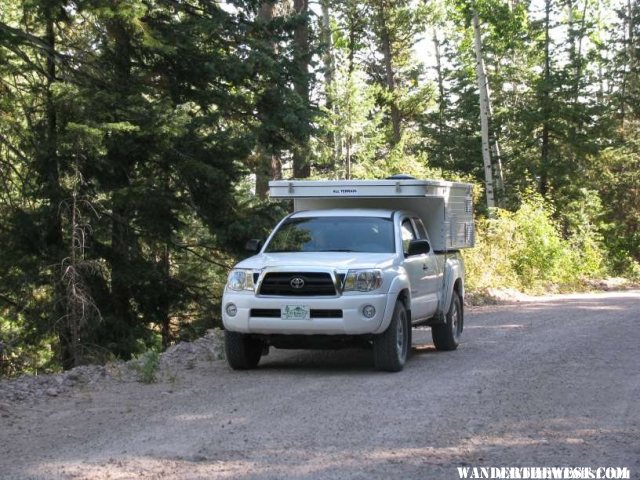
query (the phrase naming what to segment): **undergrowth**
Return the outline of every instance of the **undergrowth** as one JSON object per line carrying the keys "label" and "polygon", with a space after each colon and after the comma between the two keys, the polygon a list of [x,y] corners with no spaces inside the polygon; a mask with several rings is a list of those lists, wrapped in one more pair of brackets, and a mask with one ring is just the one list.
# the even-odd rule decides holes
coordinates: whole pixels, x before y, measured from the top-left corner
{"label": "undergrowth", "polygon": [[497,209],[492,218],[478,218],[476,225],[476,248],[465,250],[466,284],[471,292],[483,292],[490,288],[512,288],[528,293],[542,293],[552,291],[570,291],[580,289],[586,280],[606,276],[607,270],[601,239],[595,229],[585,228],[567,236],[562,235],[559,226],[552,216],[552,209],[538,195],[532,195],[524,201],[516,212]]}
{"label": "undergrowth", "polygon": [[157,379],[156,375],[160,359],[160,354],[155,350],[150,350],[136,357],[136,362],[133,363],[135,369],[138,375],[138,380],[143,383],[155,383]]}

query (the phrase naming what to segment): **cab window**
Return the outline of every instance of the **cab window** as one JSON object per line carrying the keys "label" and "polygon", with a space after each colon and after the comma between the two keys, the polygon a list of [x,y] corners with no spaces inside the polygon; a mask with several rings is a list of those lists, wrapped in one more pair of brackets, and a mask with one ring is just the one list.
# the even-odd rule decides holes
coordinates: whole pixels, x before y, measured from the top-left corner
{"label": "cab window", "polygon": [[403,246],[403,250],[406,256],[408,253],[409,247],[409,243],[417,238],[412,224],[410,219],[406,218],[408,219],[403,220],[401,226],[401,233]]}
{"label": "cab window", "polygon": [[414,217],[413,220],[415,226],[418,234],[419,239],[429,240],[429,238],[426,229],[423,224],[421,220],[421,219]]}

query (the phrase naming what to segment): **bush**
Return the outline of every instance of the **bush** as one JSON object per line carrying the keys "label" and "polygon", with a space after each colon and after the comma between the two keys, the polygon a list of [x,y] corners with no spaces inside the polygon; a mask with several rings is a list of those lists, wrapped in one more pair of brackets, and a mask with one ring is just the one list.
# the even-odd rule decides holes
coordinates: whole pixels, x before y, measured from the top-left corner
{"label": "bush", "polygon": [[539,293],[551,288],[572,289],[579,285],[584,279],[595,277],[603,273],[603,256],[599,237],[591,229],[583,229],[568,238],[563,238],[557,224],[552,217],[552,210],[539,195],[531,194],[523,202],[516,213],[498,209],[492,219],[480,218],[477,224],[476,248],[464,252],[467,270],[467,283],[470,289],[482,291],[492,287],[514,288],[528,292]]}
{"label": "bush", "polygon": [[57,341],[54,335],[39,336],[33,327],[30,328],[28,320],[22,315],[18,315],[14,318],[2,316],[4,312],[0,311],[0,377],[10,377],[19,375],[23,373],[38,374],[38,372],[55,370],[55,348],[52,347]]}
{"label": "bush", "polygon": [[464,250],[467,287],[472,291],[483,291],[490,288],[499,286],[517,288],[519,284],[517,276],[511,263],[510,257],[506,254],[511,247],[516,228],[516,224],[511,213],[504,210],[497,210],[494,219],[479,218],[476,223],[476,248]]}
{"label": "bush", "polygon": [[156,350],[150,350],[135,358],[136,362],[134,363],[134,367],[138,374],[138,380],[143,383],[154,383],[156,380],[156,373],[159,365],[160,355]]}

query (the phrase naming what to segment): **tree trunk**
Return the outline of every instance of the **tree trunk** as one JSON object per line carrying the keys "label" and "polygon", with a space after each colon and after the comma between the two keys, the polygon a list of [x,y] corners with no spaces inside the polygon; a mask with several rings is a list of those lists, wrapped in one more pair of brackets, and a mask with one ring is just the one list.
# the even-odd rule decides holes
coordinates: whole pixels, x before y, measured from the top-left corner
{"label": "tree trunk", "polygon": [[267,198],[269,188],[268,183],[271,179],[271,171],[272,155],[268,153],[266,147],[259,145],[257,147],[257,162],[255,174],[256,174],[256,188],[255,192],[257,197],[263,200]]}
{"label": "tree trunk", "polygon": [[632,31],[631,10],[631,0],[627,0],[627,13],[623,28],[623,42],[625,46],[627,57],[622,67],[622,75],[620,91],[620,119],[622,134],[624,137],[626,114],[626,98],[628,78],[628,67],[630,66],[631,60],[629,48],[629,37]]}
{"label": "tree trunk", "polygon": [[[114,194],[111,199],[112,208],[111,255],[110,261],[111,271],[111,301],[114,315],[120,321],[132,326],[135,320],[131,308],[132,290],[130,268],[136,241],[130,227],[131,208],[127,201]],[[117,56],[114,60],[114,65],[117,76],[117,84],[124,90],[121,95],[126,98],[127,91],[131,83],[131,62],[132,52],[129,35],[124,24],[118,20],[113,20],[107,24],[107,32],[114,42]],[[132,160],[128,158],[123,158],[119,152],[110,156],[114,166],[116,190],[129,190],[130,182]]]}
{"label": "tree trunk", "polygon": [[491,151],[492,168],[496,170],[493,172],[494,188],[499,194],[495,199],[498,206],[503,207],[504,199],[505,195],[504,180],[501,151],[497,132],[493,124],[493,114],[489,81],[486,72],[484,61],[482,61],[482,69],[485,73],[485,79],[487,107],[489,124],[489,140]]}
{"label": "tree trunk", "polygon": [[[627,15],[628,19],[627,30],[627,36],[628,40],[627,47],[627,60],[628,66],[627,71],[628,73],[627,90],[630,96],[638,95],[638,85],[639,81],[638,62],[636,50],[637,46],[635,43],[635,28],[636,10],[638,9],[637,0],[627,0]],[[624,131],[624,121],[622,126]],[[627,101],[623,98],[623,102]]]}
{"label": "tree trunk", "polygon": [[[349,36],[347,60],[347,80],[348,90],[351,91],[351,84],[355,67],[355,56],[357,37],[358,21],[358,12],[352,5],[349,10]],[[352,151],[353,137],[351,131],[352,109],[350,105],[347,108],[347,123],[349,126],[344,142],[345,158],[345,179],[351,179],[352,161]]]}
{"label": "tree trunk", "polygon": [[282,163],[279,155],[268,151],[264,146],[258,146],[259,165],[256,174],[256,195],[261,199],[267,199],[269,188],[268,184],[270,180],[278,180],[282,179]]}
{"label": "tree trunk", "polygon": [[478,14],[474,10],[473,17],[473,22],[475,37],[475,41],[476,69],[480,100],[480,115],[482,146],[482,152],[485,175],[485,183],[487,206],[490,210],[495,207],[494,188],[493,175],[491,162],[489,136],[489,116],[487,83],[482,54],[482,45],[480,28]]}
{"label": "tree trunk", "polygon": [[167,349],[170,345],[171,339],[170,310],[169,293],[171,286],[171,276],[170,265],[171,259],[168,241],[163,247],[160,257],[159,264],[163,280],[162,288],[166,293],[158,306],[160,323],[161,323],[161,332],[163,349]]}
{"label": "tree trunk", "polygon": [[[61,206],[63,198],[60,182],[60,164],[58,154],[58,117],[53,95],[53,85],[57,78],[55,58],[56,45],[55,28],[55,6],[51,5],[45,11],[45,26],[46,62],[45,110],[46,132],[42,160],[41,172],[43,179],[44,195],[50,205],[45,226],[45,247],[49,253],[49,261],[57,264],[64,256],[64,242],[62,228]],[[58,337],[60,344],[60,360],[64,369],[72,368],[75,364],[74,360],[73,333],[69,330],[67,322],[61,322],[58,331]],[[61,275],[53,278],[55,297],[53,313],[56,324],[67,314],[65,290]]]}
{"label": "tree trunk", "polygon": [[585,0],[582,13],[582,17],[580,21],[579,35],[578,39],[576,72],[575,73],[576,77],[574,89],[575,89],[574,96],[574,103],[577,104],[579,99],[580,83],[581,78],[582,74],[582,51],[583,41],[585,33],[585,28],[586,14],[588,2]]}
{"label": "tree trunk", "polygon": [[130,305],[132,296],[130,288],[130,279],[127,271],[131,260],[131,246],[133,239],[129,230],[129,211],[125,205],[118,204],[114,204],[112,214],[111,251],[111,257],[110,261],[111,271],[111,302],[114,315],[119,320],[130,326],[133,322]]}
{"label": "tree trunk", "polygon": [[570,47],[570,61],[573,65],[573,72],[574,76],[572,90],[572,102],[574,109],[574,116],[571,128],[571,134],[573,139],[575,139],[578,131],[582,128],[582,122],[576,114],[579,101],[582,70],[582,48],[584,33],[586,12],[588,1],[585,0],[583,5],[582,16],[579,20],[579,25],[576,32],[574,13],[574,7],[571,1],[569,1],[569,25]]}
{"label": "tree trunk", "polygon": [[78,301],[81,297],[78,293],[80,286],[78,280],[78,247],[82,249],[82,245],[77,245],[77,242],[81,240],[77,234],[79,228],[77,215],[78,211],[77,202],[77,185],[74,189],[71,207],[71,219],[70,262],[68,269],[65,273],[68,277],[69,284],[68,293],[66,300],[68,313],[67,314],[67,322],[70,339],[69,343],[71,358],[75,367],[81,363],[80,340],[80,328],[82,321],[82,303]]}
{"label": "tree trunk", "polygon": [[545,0],[545,45],[544,50],[545,54],[544,61],[542,105],[543,121],[542,129],[541,162],[539,180],[539,190],[541,195],[546,196],[548,189],[548,171],[550,162],[549,153],[550,147],[549,143],[550,125],[550,93],[549,95],[550,86],[550,20],[551,0]]}
{"label": "tree trunk", "polygon": [[[324,69],[324,78],[325,84],[324,88],[325,94],[325,105],[326,109],[336,115],[336,107],[333,103],[333,97],[335,94],[335,65],[333,51],[333,38],[331,28],[330,4],[329,0],[321,0],[322,16],[322,24],[321,32],[322,40],[325,50],[323,57]],[[331,125],[332,130],[328,140],[332,154],[332,168],[337,165],[341,155],[340,149],[341,139],[341,133],[335,125]]]}
{"label": "tree trunk", "polygon": [[[45,180],[50,200],[54,211],[59,212],[59,203],[62,199],[59,177],[59,161],[57,151],[58,146],[57,125],[57,112],[54,104],[52,87],[56,79],[55,49],[56,49],[53,12],[48,8],[46,23],[46,41],[47,47],[46,72],[47,79],[46,84],[46,126],[47,130],[46,143]],[[56,213],[51,220],[51,228],[50,232],[54,245],[62,246],[61,215]]]}
{"label": "tree trunk", "polygon": [[444,81],[441,62],[440,43],[437,35],[437,31],[434,27],[433,32],[433,41],[435,52],[438,83],[439,100],[438,101],[439,110],[438,123],[438,131],[441,138],[443,137],[444,133],[445,98]]}
{"label": "tree trunk", "polygon": [[[300,98],[305,108],[310,105],[309,68],[310,55],[309,48],[308,0],[294,0],[294,13],[302,18],[295,28],[294,33],[295,55],[295,61],[297,68],[297,75],[294,81],[294,89]],[[300,144],[293,150],[293,176],[296,178],[304,178],[309,177],[311,171],[310,167],[309,134],[308,135],[309,126],[305,124],[304,127],[306,131],[300,140]]]}
{"label": "tree trunk", "polygon": [[394,63],[394,57],[390,33],[388,28],[384,1],[378,4],[378,15],[380,42],[383,60],[385,75],[386,88],[391,98],[390,107],[390,112],[392,124],[392,145],[395,146],[400,142],[401,136],[401,116],[400,111],[397,105],[395,74],[393,65]]}
{"label": "tree trunk", "polygon": [[576,42],[574,22],[574,9],[573,0],[567,0],[568,16],[568,30],[569,52],[569,62],[575,69],[576,49]]}
{"label": "tree trunk", "polygon": [[635,66],[637,60],[636,57],[636,46],[634,42],[635,18],[635,11],[638,7],[637,4],[637,0],[631,0],[627,0],[627,14],[629,19],[628,26],[628,54],[629,62],[631,66]]}
{"label": "tree trunk", "polygon": [[322,17],[321,22],[321,37],[324,48],[323,60],[324,66],[324,79],[325,83],[324,87],[325,95],[325,105],[328,110],[332,110],[332,91],[334,80],[334,76],[335,68],[332,48],[333,44],[330,20],[330,11],[329,0],[321,0]]}
{"label": "tree trunk", "polygon": [[[268,194],[268,182],[272,179],[277,179],[282,177],[281,165],[280,158],[270,145],[265,145],[259,144],[257,147],[257,160],[255,173],[256,175],[256,195],[261,199],[266,199]],[[275,4],[265,1],[260,6],[258,14],[258,19],[264,24],[270,23],[274,17]],[[261,121],[265,121],[270,112],[260,111],[259,114]],[[275,55],[275,45],[272,41],[270,44],[271,54]]]}

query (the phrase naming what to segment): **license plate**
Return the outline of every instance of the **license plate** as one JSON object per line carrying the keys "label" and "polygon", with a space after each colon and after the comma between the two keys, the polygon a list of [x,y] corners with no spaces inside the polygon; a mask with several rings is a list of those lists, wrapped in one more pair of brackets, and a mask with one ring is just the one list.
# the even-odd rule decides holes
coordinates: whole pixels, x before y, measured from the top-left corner
{"label": "license plate", "polygon": [[310,320],[310,307],[303,305],[286,305],[281,307],[281,319],[286,320]]}

